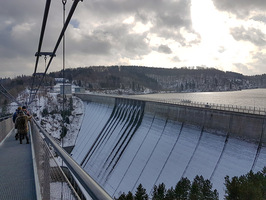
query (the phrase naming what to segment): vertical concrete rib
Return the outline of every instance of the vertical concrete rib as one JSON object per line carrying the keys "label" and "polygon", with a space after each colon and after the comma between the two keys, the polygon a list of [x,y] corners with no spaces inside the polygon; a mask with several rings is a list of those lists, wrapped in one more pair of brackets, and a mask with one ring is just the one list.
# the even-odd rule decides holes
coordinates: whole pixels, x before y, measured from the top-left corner
{"label": "vertical concrete rib", "polygon": [[[179,139],[182,132],[183,126],[184,126],[184,122],[182,122],[181,128],[180,128],[178,137],[177,138],[169,154],[168,155],[168,156],[162,168],[159,173],[159,174],[154,183],[152,188],[155,186],[161,175],[170,157],[171,156],[174,149]],[[150,196],[152,191],[152,189],[150,192]]]}
{"label": "vertical concrete rib", "polygon": [[136,185],[138,182],[140,178],[148,163],[150,159],[153,154],[153,153],[157,146],[163,134],[163,133],[168,121],[168,118],[165,122],[164,127],[159,138],[156,143],[153,149],[152,150],[152,151],[142,170],[132,189],[131,191],[133,191],[136,186]]}
{"label": "vertical concrete rib", "polygon": [[137,105],[137,111],[134,121],[132,117],[133,122],[132,126],[130,128],[129,133],[123,140],[121,144],[117,150],[106,170],[107,171],[109,167],[110,167],[114,160],[114,163],[106,178],[106,181],[110,175],[118,162],[123,154],[128,145],[135,133],[139,127],[142,121],[144,113],[144,102],[141,102],[141,105]]}
{"label": "vertical concrete rib", "polygon": [[201,130],[200,136],[198,140],[197,144],[194,150],[192,155],[191,156],[189,161],[184,171],[183,172],[182,176],[180,177],[184,177],[185,174],[194,156],[196,151],[197,151],[199,145],[204,131],[204,125]]}
{"label": "vertical concrete rib", "polygon": [[219,164],[221,160],[222,157],[227,145],[230,134],[232,121],[233,120],[233,116],[231,114],[230,118],[228,131],[226,137],[223,148],[218,160],[212,173],[210,177],[210,181],[211,181]]}
{"label": "vertical concrete rib", "polygon": [[251,170],[253,171],[255,166],[261,150],[262,144],[262,140],[264,132],[265,120],[265,119],[264,117],[263,122],[262,129],[260,138],[257,150],[256,155],[254,159],[254,160]]}
{"label": "vertical concrete rib", "polygon": [[[121,136],[117,139],[117,141],[115,145],[107,157],[102,167],[101,166],[102,171],[107,171],[114,159],[118,153],[121,147],[124,143],[124,141],[128,138],[128,134],[129,136],[131,130],[134,125],[134,118],[136,119],[138,115],[138,113],[135,108],[134,111],[132,115],[130,116],[129,114],[129,117],[127,121],[129,121],[129,122],[126,128],[123,132]],[[111,159],[111,160],[108,165],[107,162]],[[98,175],[98,176],[99,177],[101,174]],[[129,131],[126,130],[130,129],[129,130]],[[107,165],[107,169],[106,167],[105,169],[106,166]]]}
{"label": "vertical concrete rib", "polygon": [[95,145],[97,145],[99,139],[104,132],[104,131],[109,124],[112,119],[113,121],[113,116],[114,116],[117,110],[117,102],[116,100],[115,105],[112,112],[110,117],[109,118],[107,122],[100,133],[99,134],[95,140],[93,144],[82,161],[80,165],[84,167],[87,163],[88,161],[87,157],[90,155],[91,151],[93,151],[95,147]]}
{"label": "vertical concrete rib", "polygon": [[135,160],[136,157],[147,137],[150,131],[155,118],[155,115],[154,115],[151,123],[149,127],[149,129],[146,134],[138,148],[135,154],[126,170],[119,183],[117,187],[112,195],[113,198],[114,196],[117,191],[117,190],[120,186],[125,177],[129,170],[132,165],[132,164]]}

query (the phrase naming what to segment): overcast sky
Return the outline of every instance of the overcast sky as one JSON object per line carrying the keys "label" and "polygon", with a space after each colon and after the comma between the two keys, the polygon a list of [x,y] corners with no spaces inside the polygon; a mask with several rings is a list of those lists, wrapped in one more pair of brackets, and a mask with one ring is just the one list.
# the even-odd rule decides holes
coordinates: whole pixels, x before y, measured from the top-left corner
{"label": "overcast sky", "polygon": [[[78,5],[66,33],[66,68],[71,68],[103,65],[107,66],[116,65],[134,65],[165,68],[198,66],[211,67],[226,71],[233,71],[249,75],[261,74],[265,73],[266,53],[266,0],[260,0],[85,0]],[[0,77],[13,77],[19,75],[29,75],[33,73],[36,59],[34,55],[37,51],[45,4],[45,0],[7,0],[1,2],[0,11]],[[42,48],[42,52],[52,52],[62,27],[63,13],[61,0],[52,0]],[[62,70],[62,46],[61,44],[48,72]],[[37,72],[43,72],[45,67],[44,57],[41,57]],[[66,16],[74,1],[68,0],[66,6]]]}

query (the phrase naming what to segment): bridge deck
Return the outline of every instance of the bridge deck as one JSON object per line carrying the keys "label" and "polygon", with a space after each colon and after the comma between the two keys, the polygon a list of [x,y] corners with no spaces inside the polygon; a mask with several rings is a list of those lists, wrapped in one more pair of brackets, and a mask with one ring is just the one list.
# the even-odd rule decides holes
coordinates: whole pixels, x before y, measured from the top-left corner
{"label": "bridge deck", "polygon": [[19,144],[19,140],[15,140],[15,133],[13,129],[10,135],[9,134],[4,142],[0,146],[0,199],[21,199],[26,200],[36,199],[35,183],[34,176],[33,164],[31,146],[30,144],[26,144],[26,139],[23,140],[23,144]]}

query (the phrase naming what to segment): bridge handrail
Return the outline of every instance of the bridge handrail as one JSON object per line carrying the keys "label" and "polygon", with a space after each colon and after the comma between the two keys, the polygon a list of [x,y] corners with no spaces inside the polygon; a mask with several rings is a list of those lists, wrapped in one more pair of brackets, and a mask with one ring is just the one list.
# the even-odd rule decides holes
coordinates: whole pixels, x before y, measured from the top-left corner
{"label": "bridge handrail", "polygon": [[2,142],[7,135],[12,129],[14,127],[13,124],[11,116],[6,116],[8,117],[4,117],[0,118],[0,143]]}
{"label": "bridge handrail", "polygon": [[40,125],[34,118],[33,120],[34,124],[38,127],[44,136],[44,140],[52,146],[56,152],[63,160],[69,169],[74,175],[78,180],[80,183],[91,197],[94,200],[112,200],[112,199],[106,191],[95,181],[82,169],[80,165],[76,163],[74,159],[62,148],[58,145],[55,141]]}

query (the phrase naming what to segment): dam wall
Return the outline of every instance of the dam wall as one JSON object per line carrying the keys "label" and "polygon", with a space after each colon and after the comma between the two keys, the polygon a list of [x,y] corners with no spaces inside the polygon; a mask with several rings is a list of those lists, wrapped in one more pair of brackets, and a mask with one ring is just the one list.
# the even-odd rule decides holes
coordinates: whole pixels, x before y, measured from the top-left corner
{"label": "dam wall", "polygon": [[215,109],[211,107],[200,107],[143,100],[118,96],[107,96],[84,94],[76,94],[83,100],[84,108],[83,121],[71,154],[73,159],[99,184],[113,197],[118,197],[121,193],[131,191],[133,194],[140,183],[151,197],[154,186],[164,182],[167,188],[174,187],[183,176],[192,181],[196,175],[201,175],[213,183],[213,188],[219,192],[219,199],[223,199],[225,192],[224,177],[228,175],[230,177],[243,175],[252,170],[256,172],[262,170],[266,163],[266,146],[261,143],[265,141],[264,116]]}
{"label": "dam wall", "polygon": [[[266,133],[265,116],[263,115],[245,113],[230,111],[214,109],[210,107],[196,107],[192,106],[175,104],[158,102],[154,101],[145,101],[145,113],[155,114],[164,118],[175,121],[182,122],[203,128],[206,131],[217,134],[228,135],[228,136],[261,143],[266,143]],[[132,100],[128,97],[120,97],[99,95],[83,94],[74,94],[80,98],[84,101],[95,102],[111,106],[115,104],[116,99],[123,99],[130,102]],[[142,100],[136,100],[139,101],[144,101]]]}

